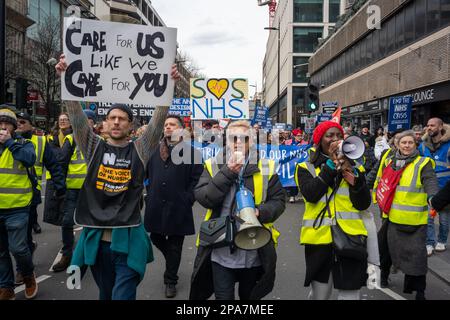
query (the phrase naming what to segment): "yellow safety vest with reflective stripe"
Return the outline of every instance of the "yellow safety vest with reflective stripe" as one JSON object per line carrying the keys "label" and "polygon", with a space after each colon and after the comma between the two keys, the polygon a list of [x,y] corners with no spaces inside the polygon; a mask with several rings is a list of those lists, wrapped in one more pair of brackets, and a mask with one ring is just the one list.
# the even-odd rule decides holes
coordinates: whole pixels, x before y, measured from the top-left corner
{"label": "yellow safety vest with reflective stripe", "polygon": [[43,158],[46,145],[46,141],[45,137],[42,136],[32,135],[31,141],[33,144],[35,149],[36,157],[36,161],[34,167],[35,167],[36,175],[38,180],[38,184],[37,186],[38,190],[41,190],[42,177],[43,171]]}
{"label": "yellow safety vest with reflective stripe", "polygon": [[[76,146],[72,154],[68,168],[66,182],[67,189],[81,189],[85,179],[87,172],[87,165],[85,161],[84,157],[78,147]],[[73,136],[74,135],[70,134],[64,138],[68,140],[73,147],[74,141]]]}
{"label": "yellow safety vest with reflective stripe", "polygon": [[[300,244],[312,244],[316,245],[323,244],[330,244],[332,240],[331,230],[330,226],[337,222],[344,232],[350,235],[363,235],[367,236],[367,231],[360,216],[360,211],[354,208],[349,196],[349,184],[342,178],[339,188],[330,202],[329,207],[331,215],[327,212],[320,227],[314,229],[314,221],[325,206],[326,204],[326,198],[325,194],[316,204],[305,200],[305,208],[300,235]],[[297,171],[299,166],[306,169],[310,172],[313,177],[319,176],[320,168],[315,168],[311,162],[305,161],[297,165],[295,176],[296,185],[299,186]],[[333,189],[329,187],[327,193],[328,198],[331,194]],[[359,172],[364,172],[363,166],[358,166]]]}
{"label": "yellow safety vest with reflective stripe", "polygon": [[[418,156],[414,161],[407,166],[402,174],[398,185],[397,186],[391,208],[388,215],[390,221],[394,223],[406,225],[411,225],[415,226],[420,225],[426,225],[428,222],[428,206],[427,195],[421,181],[421,174],[424,167],[430,160],[434,169],[435,165],[434,161],[430,158]],[[391,159],[386,166],[390,164]]]}
{"label": "yellow safety vest with reflective stripe", "polygon": [[[47,135],[46,137],[46,141],[49,142],[53,141],[54,139],[52,135]],[[46,172],[46,180],[50,180],[51,179],[51,175],[49,171],[47,169]]]}
{"label": "yellow safety vest with reflective stripe", "polygon": [[25,207],[30,205],[33,195],[33,191],[31,182],[29,179],[26,168],[24,167],[22,163],[14,159],[11,151],[7,148],[5,148],[0,157],[0,209],[8,209]]}
{"label": "yellow safety vest with reflective stripe", "polygon": [[[383,155],[380,161],[380,163],[375,180],[372,191],[372,199],[374,204],[377,203],[376,198],[376,191],[380,178],[381,180],[382,173],[388,161],[387,160],[392,157],[392,149],[388,149]],[[388,217],[383,211],[382,216],[382,218],[386,218]]]}
{"label": "yellow safety vest with reflective stripe", "polygon": [[[258,161],[259,172],[253,173],[254,195],[255,205],[257,206],[266,201],[268,188],[268,184],[271,178],[275,172],[275,162],[271,160],[263,159]],[[214,177],[219,171],[218,166],[214,158],[205,161],[205,167],[211,176]],[[280,232],[274,227],[273,223],[265,223],[264,226],[271,231],[273,241],[275,245],[277,245]],[[211,217],[212,213],[212,209],[208,209],[206,213],[204,221],[208,221]],[[199,246],[199,237],[197,237],[196,245]]]}

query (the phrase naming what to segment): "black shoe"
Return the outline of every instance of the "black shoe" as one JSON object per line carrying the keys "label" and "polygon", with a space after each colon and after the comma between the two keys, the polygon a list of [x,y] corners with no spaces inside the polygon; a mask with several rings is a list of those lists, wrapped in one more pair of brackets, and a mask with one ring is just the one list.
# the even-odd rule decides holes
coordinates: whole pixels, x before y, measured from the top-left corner
{"label": "black shoe", "polygon": [[416,292],[416,296],[415,300],[426,300],[424,292]]}
{"label": "black shoe", "polygon": [[59,261],[59,262],[54,265],[52,269],[55,272],[60,272],[65,271],[70,265],[72,256],[65,256],[63,255]]}
{"label": "black shoe", "polygon": [[38,223],[34,223],[36,224],[33,224],[32,228],[34,232],[34,233],[39,234],[43,231],[42,230],[39,224]]}
{"label": "black shoe", "polygon": [[386,279],[382,278],[380,282],[381,289],[382,288],[387,288],[389,286],[388,281],[388,279]]}
{"label": "black shoe", "polygon": [[175,297],[177,293],[176,286],[173,284],[167,284],[165,294],[167,298],[173,298]]}

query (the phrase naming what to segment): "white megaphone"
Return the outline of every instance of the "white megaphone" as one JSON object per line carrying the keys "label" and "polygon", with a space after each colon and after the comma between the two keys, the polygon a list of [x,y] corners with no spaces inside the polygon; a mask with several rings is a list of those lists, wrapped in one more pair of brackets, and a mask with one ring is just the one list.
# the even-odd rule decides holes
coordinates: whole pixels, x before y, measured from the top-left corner
{"label": "white megaphone", "polygon": [[348,158],[354,160],[356,160],[360,158],[364,155],[365,149],[365,144],[363,140],[359,137],[357,136],[350,136],[345,139],[339,144],[339,153],[344,155]]}
{"label": "white megaphone", "polygon": [[262,226],[255,214],[255,206],[252,193],[246,187],[241,187],[239,191],[236,194],[238,216],[237,220],[241,223],[235,237],[234,242],[238,248],[246,250],[253,250],[258,249],[266,245],[271,240],[271,231]]}

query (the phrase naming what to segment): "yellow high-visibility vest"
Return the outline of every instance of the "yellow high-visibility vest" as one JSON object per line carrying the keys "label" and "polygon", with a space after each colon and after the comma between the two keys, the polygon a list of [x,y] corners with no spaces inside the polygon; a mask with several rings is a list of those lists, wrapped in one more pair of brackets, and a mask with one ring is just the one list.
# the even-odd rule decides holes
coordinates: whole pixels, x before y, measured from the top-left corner
{"label": "yellow high-visibility vest", "polygon": [[436,165],[432,159],[425,157],[418,156],[415,160],[406,167],[402,174],[398,185],[396,189],[391,208],[388,215],[389,221],[399,224],[416,226],[419,225],[426,225],[428,222],[428,209],[427,195],[421,181],[421,174],[424,167],[430,160],[434,169]]}
{"label": "yellow high-visibility vest", "polygon": [[[254,195],[255,205],[259,205],[265,201],[267,196],[268,184],[271,178],[275,172],[275,162],[271,160],[265,159],[261,159],[258,163],[259,172],[253,173]],[[214,158],[205,161],[205,167],[212,178],[219,172],[218,166]],[[280,232],[274,227],[273,223],[266,223],[262,225],[271,231],[273,241],[275,245],[277,245]],[[208,221],[211,217],[212,213],[212,209],[208,209],[206,213],[204,221]],[[199,237],[197,237],[196,245],[199,246]]]}
{"label": "yellow high-visibility vest", "polygon": [[[388,149],[383,155],[380,161],[380,163],[375,180],[372,191],[372,199],[374,204],[377,203],[376,198],[376,190],[383,171],[386,166],[388,158],[392,158],[392,149]],[[382,218],[386,218],[388,217],[383,211],[382,216]]]}
{"label": "yellow high-visibility vest", "polygon": [[[51,135],[47,135],[46,138],[46,142],[50,142],[54,140],[53,136]],[[46,172],[46,180],[50,180],[51,179],[51,175],[49,171],[47,169]]]}
{"label": "yellow high-visibility vest", "polygon": [[[87,165],[83,155],[77,145],[72,154],[68,168],[66,182],[67,189],[81,189],[82,186],[86,177],[87,171]],[[66,136],[64,141],[67,139],[73,147],[74,141],[73,136],[74,135],[70,134]]]}
{"label": "yellow high-visibility vest", "polygon": [[[332,192],[332,188],[328,187],[327,195],[325,195],[316,203],[312,203],[305,200],[305,211],[303,217],[302,225],[300,233],[300,244],[312,244],[316,245],[323,244],[329,244],[332,242],[331,225],[337,222],[344,232],[350,235],[363,235],[367,236],[367,231],[360,216],[360,211],[353,207],[349,194],[349,184],[343,179],[340,184],[338,189],[329,205],[331,216],[327,213],[322,222],[321,227],[314,228],[314,221],[322,210],[326,205],[326,196],[329,197]],[[297,171],[299,166],[306,169],[310,172],[313,177],[319,176],[320,168],[315,168],[311,162],[305,161],[297,165],[295,176],[296,185],[299,186]],[[359,171],[364,173],[364,167],[358,166]]]}
{"label": "yellow high-visibility vest", "polygon": [[30,205],[33,195],[33,191],[31,182],[28,176],[26,168],[24,167],[22,163],[14,159],[11,151],[7,148],[5,148],[0,157],[0,209],[8,209],[25,207]]}
{"label": "yellow high-visibility vest", "polygon": [[47,140],[42,136],[32,135],[31,141],[33,144],[35,149],[36,157],[36,161],[34,166],[36,173],[38,181],[37,190],[41,190],[42,177],[43,171],[43,158]]}

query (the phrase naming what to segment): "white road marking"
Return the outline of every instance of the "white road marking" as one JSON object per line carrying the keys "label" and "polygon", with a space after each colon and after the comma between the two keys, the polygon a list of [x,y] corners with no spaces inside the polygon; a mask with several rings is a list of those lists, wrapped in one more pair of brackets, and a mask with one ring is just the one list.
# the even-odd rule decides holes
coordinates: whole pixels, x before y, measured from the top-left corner
{"label": "white road marking", "polygon": [[58,262],[59,262],[62,256],[62,250],[60,250],[57,255],[49,270],[51,273],[53,270],[53,266]]}
{"label": "white road marking", "polygon": [[377,289],[381,291],[392,298],[396,300],[407,300],[407,299],[396,293],[390,289],[386,288],[377,287]]}
{"label": "white road marking", "polygon": [[[42,275],[36,279],[36,282],[39,283],[44,281],[52,277],[49,275]],[[25,286],[24,284],[15,288],[15,294],[17,294],[25,290]]]}

